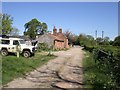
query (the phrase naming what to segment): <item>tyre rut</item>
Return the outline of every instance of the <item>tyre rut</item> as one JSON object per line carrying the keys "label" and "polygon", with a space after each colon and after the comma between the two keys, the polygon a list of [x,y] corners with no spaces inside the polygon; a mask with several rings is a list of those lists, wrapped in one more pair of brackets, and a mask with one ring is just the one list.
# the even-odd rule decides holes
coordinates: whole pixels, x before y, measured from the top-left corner
{"label": "tyre rut", "polygon": [[83,73],[82,64],[83,56],[83,52],[80,47],[78,49],[78,47],[76,48],[71,48],[70,50],[64,51],[55,52],[54,54],[58,56],[56,59],[50,60],[47,64],[40,67],[31,72],[26,74],[23,78],[19,78],[14,80],[11,82],[7,84],[6,88],[28,88],[56,88],[60,89],[73,88],[82,88],[83,84]]}

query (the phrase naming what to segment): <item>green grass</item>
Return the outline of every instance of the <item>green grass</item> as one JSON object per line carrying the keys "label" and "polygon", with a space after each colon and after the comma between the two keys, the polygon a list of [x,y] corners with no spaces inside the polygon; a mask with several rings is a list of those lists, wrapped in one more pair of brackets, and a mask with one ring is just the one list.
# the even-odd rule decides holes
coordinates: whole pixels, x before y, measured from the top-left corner
{"label": "green grass", "polygon": [[16,78],[21,77],[26,74],[26,73],[31,71],[36,68],[46,63],[51,59],[55,58],[55,56],[51,55],[52,56],[44,55],[37,54],[33,57],[27,58],[23,58],[25,57],[20,56],[20,58],[18,58],[15,56],[10,56],[2,57],[2,83],[3,85],[6,84]]}
{"label": "green grass", "polygon": [[2,86],[2,56],[0,54],[0,86]]}
{"label": "green grass", "polygon": [[[91,88],[92,86],[89,80],[93,78],[94,78],[94,74],[92,70],[92,67],[93,69],[95,64],[92,58],[90,53],[87,51],[86,52],[85,57],[83,61],[84,73],[84,84],[85,84],[84,88]],[[91,66],[91,70],[90,68]]]}
{"label": "green grass", "polygon": [[87,51],[86,50],[86,55],[84,56],[86,56],[83,61],[84,73],[84,88],[108,88],[113,87],[111,86],[115,83],[110,79],[112,78],[108,75],[107,75],[105,70],[107,69],[102,70],[103,68],[99,66],[99,64],[94,62],[96,61],[93,59],[92,53],[91,53]]}

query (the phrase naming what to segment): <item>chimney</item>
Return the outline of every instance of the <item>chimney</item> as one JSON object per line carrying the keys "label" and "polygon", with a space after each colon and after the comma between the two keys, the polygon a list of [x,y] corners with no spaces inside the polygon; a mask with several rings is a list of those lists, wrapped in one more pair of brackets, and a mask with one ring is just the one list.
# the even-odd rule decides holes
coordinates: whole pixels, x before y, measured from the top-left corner
{"label": "chimney", "polygon": [[57,35],[57,30],[54,25],[53,34],[53,35]]}
{"label": "chimney", "polygon": [[59,33],[62,33],[62,28],[60,28],[59,31]]}

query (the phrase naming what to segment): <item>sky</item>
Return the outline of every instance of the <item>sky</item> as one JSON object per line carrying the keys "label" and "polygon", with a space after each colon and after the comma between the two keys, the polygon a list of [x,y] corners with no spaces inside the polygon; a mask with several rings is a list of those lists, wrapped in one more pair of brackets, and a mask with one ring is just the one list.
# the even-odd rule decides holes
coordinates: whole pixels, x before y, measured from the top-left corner
{"label": "sky", "polygon": [[110,37],[111,40],[115,40],[114,39],[118,34],[118,3],[116,2],[2,2],[2,12],[10,15],[14,18],[13,22],[13,26],[19,29],[20,31],[20,35],[22,35],[25,29],[24,26],[24,24],[34,18],[38,19],[40,22],[44,22],[47,23],[49,32],[50,31],[52,31],[54,26],[59,30],[59,28],[63,28],[63,32],[67,30],[71,31],[73,33],[78,35],[82,33],[82,34],[91,35],[94,37],[95,37],[95,32],[97,29],[98,35],[98,37],[101,37],[102,31],[104,31],[104,37],[106,36]]}
{"label": "sky", "polygon": [[3,2],[119,2],[119,0],[0,0]]}

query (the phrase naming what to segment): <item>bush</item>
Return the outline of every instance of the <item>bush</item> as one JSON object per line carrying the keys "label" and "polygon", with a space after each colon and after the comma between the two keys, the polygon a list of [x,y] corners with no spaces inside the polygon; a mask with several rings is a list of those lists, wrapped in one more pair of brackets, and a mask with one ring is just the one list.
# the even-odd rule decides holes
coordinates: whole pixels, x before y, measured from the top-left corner
{"label": "bush", "polygon": [[[120,54],[119,56],[120,53],[118,53],[120,49],[117,49],[116,47],[116,51],[114,51],[115,47],[111,48],[112,49],[108,48],[105,49],[104,47],[103,50],[96,49],[94,52],[96,53],[93,54],[95,58],[94,57],[95,61],[97,61],[99,69],[103,72],[110,76],[111,80],[115,81],[115,84],[112,86],[118,87],[120,84],[119,80],[120,82],[120,72],[119,74],[120,70],[120,56],[119,58]],[[111,51],[106,51],[109,50]]]}
{"label": "bush", "polygon": [[113,45],[116,46],[120,46],[120,36],[119,36],[115,38]]}
{"label": "bush", "polygon": [[39,43],[38,45],[38,49],[39,53],[41,51],[48,51],[50,48],[49,49],[48,44],[44,43]]}
{"label": "bush", "polygon": [[114,88],[116,83],[115,84],[115,80],[111,78],[111,76],[105,73],[107,73],[106,67],[105,69],[102,65],[98,64],[100,63],[95,63],[95,59],[92,57],[95,55],[87,51],[85,56],[86,56],[83,61],[84,70],[83,68],[84,72],[84,85],[85,83],[84,87],[86,88],[101,89],[102,90],[104,88]]}
{"label": "bush", "polygon": [[94,48],[97,48],[94,46],[90,46],[84,45],[84,49],[90,52],[92,52]]}

